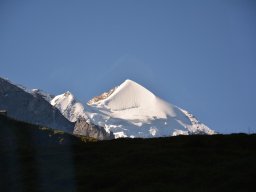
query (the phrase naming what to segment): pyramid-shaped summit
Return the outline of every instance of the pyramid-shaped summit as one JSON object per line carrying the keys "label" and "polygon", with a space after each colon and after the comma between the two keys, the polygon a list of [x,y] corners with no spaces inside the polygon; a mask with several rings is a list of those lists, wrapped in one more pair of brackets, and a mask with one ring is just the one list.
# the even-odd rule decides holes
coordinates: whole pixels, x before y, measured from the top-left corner
{"label": "pyramid-shaped summit", "polygon": [[102,98],[97,100],[97,102],[90,102],[96,99],[94,98],[89,102],[90,106],[88,113],[89,118],[96,124],[103,126],[108,130],[113,132],[116,137],[154,137],[175,135],[182,134],[199,133],[213,134],[214,132],[194,118],[194,115],[192,120],[191,118],[191,114],[184,110],[162,100],[141,85],[131,80],[125,80],[122,84],[108,92],[103,93],[101,96],[95,98]]}
{"label": "pyramid-shaped summit", "polygon": [[155,95],[145,88],[137,83],[131,80],[125,80],[121,85],[117,87],[113,93],[107,98],[101,101],[102,104],[104,104],[114,111],[116,110],[120,110],[136,108],[141,107],[146,107],[155,100]]}

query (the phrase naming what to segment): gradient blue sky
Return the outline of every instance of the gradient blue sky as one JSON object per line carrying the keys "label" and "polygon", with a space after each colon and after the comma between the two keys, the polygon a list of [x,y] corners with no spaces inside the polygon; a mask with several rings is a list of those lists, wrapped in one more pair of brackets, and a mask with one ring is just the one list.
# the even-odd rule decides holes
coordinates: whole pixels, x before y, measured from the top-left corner
{"label": "gradient blue sky", "polygon": [[83,102],[121,83],[128,78],[140,83],[160,97],[170,102],[188,110],[213,129],[223,133],[256,131],[256,1],[241,0],[187,1],[179,0],[175,1],[167,0],[123,0],[111,1],[97,0],[85,1],[47,0],[41,1],[29,0],[0,0],[0,75],[30,88],[39,88],[54,94],[59,94],[68,90],[75,94],[77,98]]}

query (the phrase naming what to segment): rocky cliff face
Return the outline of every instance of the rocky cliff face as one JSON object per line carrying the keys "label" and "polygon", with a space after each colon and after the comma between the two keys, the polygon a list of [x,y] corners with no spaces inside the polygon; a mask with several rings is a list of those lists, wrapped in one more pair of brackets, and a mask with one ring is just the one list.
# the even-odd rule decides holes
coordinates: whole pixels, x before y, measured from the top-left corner
{"label": "rocky cliff face", "polygon": [[59,110],[52,106],[44,99],[40,95],[36,94],[30,93],[18,86],[0,77],[0,110],[6,110],[8,115],[9,116],[16,119],[34,124],[40,125],[61,130],[72,133],[74,128],[74,124],[67,120],[59,111]]}
{"label": "rocky cliff face", "polygon": [[108,133],[106,132],[104,128],[93,124],[89,124],[84,118],[79,118],[76,122],[74,130],[74,134],[82,135],[94,138],[101,140],[107,140],[114,139],[114,136],[112,132]]}
{"label": "rocky cliff face", "polygon": [[[74,119],[64,117],[60,110],[54,106],[50,103],[54,96],[37,89],[29,90],[22,86],[16,85],[5,79],[0,78],[0,112],[6,114],[10,117],[22,121],[55,129],[62,130],[66,132],[78,135],[82,135],[90,137],[101,140],[110,139],[114,139],[113,133],[107,133],[104,128],[96,125],[87,123],[83,116],[75,123],[74,123],[79,115],[80,108],[84,109],[76,102],[71,99],[71,104],[77,104],[74,111],[70,110],[76,115],[73,122],[70,121]],[[69,97],[65,100],[67,104],[70,104],[66,100],[70,99],[71,95],[69,93]]]}

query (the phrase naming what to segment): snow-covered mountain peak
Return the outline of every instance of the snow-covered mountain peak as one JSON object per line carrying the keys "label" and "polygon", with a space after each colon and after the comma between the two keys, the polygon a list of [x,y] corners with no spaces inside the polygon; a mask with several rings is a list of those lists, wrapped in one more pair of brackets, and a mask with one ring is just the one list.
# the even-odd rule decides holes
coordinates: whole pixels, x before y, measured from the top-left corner
{"label": "snow-covered mountain peak", "polygon": [[143,86],[134,81],[130,79],[126,79],[121,85],[120,83],[120,86],[127,85],[128,84],[136,86],[136,85],[139,86]]}
{"label": "snow-covered mountain peak", "polygon": [[88,102],[89,106],[87,112],[88,116],[93,123],[102,126],[104,126],[107,131],[112,131],[115,135],[116,138],[121,137],[154,137],[175,135],[184,134],[214,134],[214,132],[205,125],[201,123],[189,113],[185,110],[183,110],[159,98],[143,86],[129,79],[126,80],[120,85],[108,92],[106,92]]}
{"label": "snow-covered mountain peak", "polygon": [[105,113],[111,112],[116,118],[133,120],[136,121],[147,122],[152,119],[167,118],[167,116],[173,117],[177,116],[179,112],[176,107],[168,103],[157,97],[151,92],[147,89],[141,85],[131,80],[127,79],[123,83],[112,90],[114,90],[109,96],[98,101],[92,104],[91,103],[92,108],[99,109]]}
{"label": "snow-covered mountain peak", "polygon": [[53,105],[57,105],[55,104],[62,102],[63,107],[65,104],[65,106],[73,102],[75,102],[74,99],[74,95],[68,91],[64,93],[56,96],[51,100],[51,104]]}
{"label": "snow-covered mountain peak", "polygon": [[[86,103],[89,105],[98,105],[107,104],[112,99],[118,95],[118,97],[123,94],[123,95],[129,92],[131,93],[132,91],[133,95],[139,96],[143,94],[140,93],[144,92],[145,94],[147,91],[149,96],[150,94],[152,98],[153,97],[155,96],[149,91],[145,88],[139,84],[129,79],[128,79],[118,86],[113,88],[108,91],[103,93],[100,95],[93,98],[89,101]],[[142,91],[143,90],[145,91]]]}
{"label": "snow-covered mountain peak", "polygon": [[152,94],[150,91],[138,83],[132,80],[128,79],[127,78],[124,82],[117,87],[116,92],[117,92],[123,89],[132,89],[134,91],[141,91],[143,90],[145,92],[150,92]]}
{"label": "snow-covered mountain peak", "polygon": [[64,93],[53,98],[50,103],[55,107],[59,109],[61,112],[69,121],[74,122],[80,117],[87,119],[87,115],[85,113],[84,106],[78,101],[76,99],[72,93],[68,91]]}
{"label": "snow-covered mountain peak", "polygon": [[67,91],[63,94],[67,97],[71,97],[74,98],[74,95],[69,91]]}
{"label": "snow-covered mountain peak", "polygon": [[111,110],[116,111],[120,111],[120,110],[136,108],[141,107],[146,107],[148,108],[150,103],[152,103],[155,99],[155,95],[148,90],[142,86],[135,82],[130,80],[126,80],[126,81],[116,88],[114,92],[108,97],[99,103],[109,107]]}

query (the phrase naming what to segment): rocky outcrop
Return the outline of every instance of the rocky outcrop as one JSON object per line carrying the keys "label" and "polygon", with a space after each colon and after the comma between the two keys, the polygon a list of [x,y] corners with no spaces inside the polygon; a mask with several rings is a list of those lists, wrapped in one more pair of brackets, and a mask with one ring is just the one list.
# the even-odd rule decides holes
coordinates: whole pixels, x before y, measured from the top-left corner
{"label": "rocky outcrop", "polygon": [[105,92],[100,95],[93,98],[89,101],[87,103],[88,105],[92,105],[98,102],[99,101],[103,100],[109,97],[116,89],[116,87],[112,89],[107,92]]}
{"label": "rocky outcrop", "polygon": [[73,134],[86,136],[89,137],[95,138],[99,140],[107,140],[114,139],[114,136],[112,132],[108,133],[106,131],[104,128],[93,124],[89,124],[84,118],[79,118],[76,122]]}

